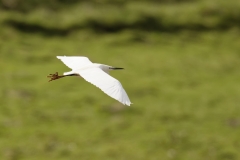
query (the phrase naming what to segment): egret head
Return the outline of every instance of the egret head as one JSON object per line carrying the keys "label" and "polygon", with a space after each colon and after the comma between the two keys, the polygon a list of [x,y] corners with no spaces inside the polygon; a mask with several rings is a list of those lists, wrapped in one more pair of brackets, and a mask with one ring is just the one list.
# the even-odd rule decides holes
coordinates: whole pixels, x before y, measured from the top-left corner
{"label": "egret head", "polygon": [[100,67],[98,68],[101,68],[104,72],[109,73],[109,71],[116,70],[124,69],[125,68],[115,67],[111,66],[102,64],[97,64],[96,65]]}

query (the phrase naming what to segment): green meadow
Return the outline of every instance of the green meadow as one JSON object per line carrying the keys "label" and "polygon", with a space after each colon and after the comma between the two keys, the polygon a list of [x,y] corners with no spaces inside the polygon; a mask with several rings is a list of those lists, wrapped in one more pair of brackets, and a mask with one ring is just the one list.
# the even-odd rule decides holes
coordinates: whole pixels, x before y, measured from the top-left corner
{"label": "green meadow", "polygon": [[[77,1],[42,1],[26,1],[22,3],[13,0],[11,4],[6,1],[0,2],[0,132],[0,159],[7,160],[152,160],[236,160],[240,159],[240,33],[240,2],[236,0],[225,1],[221,0],[165,0],[157,1],[152,0],[130,1],[119,0],[111,1],[105,0]],[[133,104],[129,107],[123,105],[105,94],[99,89],[79,77],[69,77],[50,82],[46,75],[57,72],[62,73],[71,70],[55,57],[59,55],[73,56],[88,56],[90,61],[125,68],[124,70],[112,71],[110,74],[121,82]]]}

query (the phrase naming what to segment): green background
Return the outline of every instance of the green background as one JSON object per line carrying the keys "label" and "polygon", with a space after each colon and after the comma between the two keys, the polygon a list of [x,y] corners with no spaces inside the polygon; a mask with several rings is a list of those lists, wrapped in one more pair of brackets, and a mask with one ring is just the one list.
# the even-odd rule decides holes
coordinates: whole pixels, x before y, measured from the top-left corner
{"label": "green background", "polygon": [[[76,159],[91,160],[95,159],[112,160],[211,160],[236,160],[240,159],[240,60],[240,0],[234,0],[128,0],[93,0],[89,1],[71,0],[38,0],[1,0],[0,5],[0,159],[13,160],[63,160]],[[125,68],[121,71],[114,71],[110,74],[121,82],[133,103],[130,107],[125,106],[105,94],[96,87],[77,77],[71,77],[49,82],[46,76],[51,73],[70,71],[67,67],[54,56],[58,55],[74,56],[88,56],[91,61]]]}

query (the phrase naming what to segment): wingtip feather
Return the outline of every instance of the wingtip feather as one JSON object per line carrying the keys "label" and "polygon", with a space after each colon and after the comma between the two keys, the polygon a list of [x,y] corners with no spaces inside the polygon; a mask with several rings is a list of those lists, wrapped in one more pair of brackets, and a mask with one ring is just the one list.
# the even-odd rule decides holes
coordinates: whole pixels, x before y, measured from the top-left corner
{"label": "wingtip feather", "polygon": [[129,106],[134,103],[129,102],[125,102],[124,106],[125,105]]}
{"label": "wingtip feather", "polygon": [[56,56],[56,58],[61,59],[63,57],[67,57],[65,56]]}

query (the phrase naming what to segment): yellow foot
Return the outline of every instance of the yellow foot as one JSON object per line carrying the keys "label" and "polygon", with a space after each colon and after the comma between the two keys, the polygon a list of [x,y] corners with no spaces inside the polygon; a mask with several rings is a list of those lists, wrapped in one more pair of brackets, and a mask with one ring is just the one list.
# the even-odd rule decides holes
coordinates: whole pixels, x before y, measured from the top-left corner
{"label": "yellow foot", "polygon": [[46,77],[51,78],[49,81],[49,82],[53,80],[59,79],[60,78],[64,76],[59,76],[57,71],[55,74],[50,74]]}

